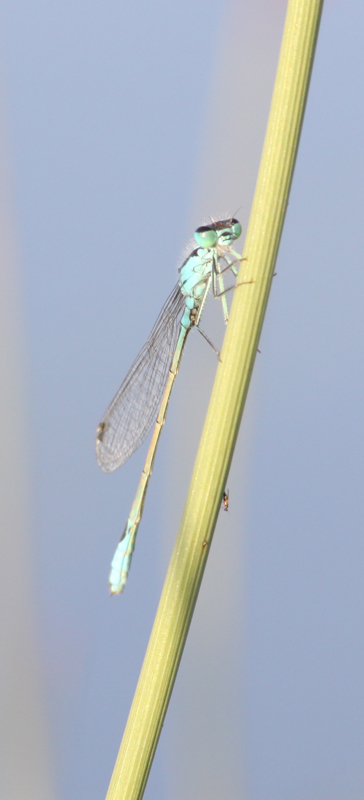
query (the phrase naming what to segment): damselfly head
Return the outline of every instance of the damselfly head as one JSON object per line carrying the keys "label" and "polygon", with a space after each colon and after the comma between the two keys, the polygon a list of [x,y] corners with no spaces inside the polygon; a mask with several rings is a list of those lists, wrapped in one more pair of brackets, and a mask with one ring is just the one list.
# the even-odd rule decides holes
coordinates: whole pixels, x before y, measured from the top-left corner
{"label": "damselfly head", "polygon": [[235,240],[240,237],[242,230],[240,222],[234,218],[214,222],[210,225],[202,226],[195,231],[194,238],[199,246],[207,249],[215,247],[217,244],[224,245],[228,245]]}

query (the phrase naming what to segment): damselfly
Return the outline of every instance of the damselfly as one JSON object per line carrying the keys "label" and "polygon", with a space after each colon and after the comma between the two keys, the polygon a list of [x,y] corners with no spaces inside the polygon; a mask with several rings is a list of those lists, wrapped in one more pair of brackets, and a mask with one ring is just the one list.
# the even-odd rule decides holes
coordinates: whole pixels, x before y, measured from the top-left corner
{"label": "damselfly", "polygon": [[109,473],[122,465],[142,443],[155,422],[154,431],[139,485],[127,523],[112,562],[109,580],[111,594],[120,593],[125,586],[130,566],[150,475],[173,384],[177,374],[186,338],[192,327],[196,327],[208,339],[199,326],[201,315],[211,286],[214,298],[221,298],[224,318],[227,324],[228,313],[223,276],[229,269],[236,276],[241,258],[230,246],[241,234],[241,225],[234,217],[197,228],[194,235],[197,246],[186,259],[179,270],[179,280],[163,307],[146,343],[140,352],[120,388],[103,417],[97,429],[96,444],[97,461],[102,470]]}

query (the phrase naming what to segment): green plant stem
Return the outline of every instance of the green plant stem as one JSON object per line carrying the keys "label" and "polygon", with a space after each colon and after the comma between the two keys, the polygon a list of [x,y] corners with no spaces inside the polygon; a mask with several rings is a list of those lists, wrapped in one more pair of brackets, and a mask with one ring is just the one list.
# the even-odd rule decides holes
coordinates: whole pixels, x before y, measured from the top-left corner
{"label": "green plant stem", "polygon": [[263,152],[238,282],[253,281],[235,289],[229,322],[183,515],[141,673],[106,800],[141,800],[164,719],[194,609],[230,466],[257,349],[279,244],[299,141],[322,5],[322,0],[289,0],[276,80]]}

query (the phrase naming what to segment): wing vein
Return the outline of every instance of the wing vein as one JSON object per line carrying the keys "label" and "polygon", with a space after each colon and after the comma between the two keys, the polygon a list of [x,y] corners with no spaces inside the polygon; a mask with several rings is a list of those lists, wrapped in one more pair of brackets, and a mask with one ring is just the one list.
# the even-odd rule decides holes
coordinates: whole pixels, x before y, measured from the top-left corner
{"label": "wing vein", "polygon": [[143,442],[155,421],[163,394],[171,362],[178,338],[182,313],[185,303],[185,299],[181,292],[179,284],[177,284],[165,303],[145,344],[138,355],[119,389],[104,415],[99,426],[96,441],[96,454],[98,463],[103,471],[110,472],[122,465]]}

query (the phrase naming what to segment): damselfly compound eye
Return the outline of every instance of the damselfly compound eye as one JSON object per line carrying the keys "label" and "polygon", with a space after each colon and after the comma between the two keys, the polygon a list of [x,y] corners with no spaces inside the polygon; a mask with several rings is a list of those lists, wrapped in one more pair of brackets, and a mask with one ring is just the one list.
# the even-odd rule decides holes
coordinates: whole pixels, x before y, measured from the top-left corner
{"label": "damselfly compound eye", "polygon": [[199,246],[207,249],[215,246],[217,242],[218,236],[216,232],[212,227],[208,226],[201,226],[195,231],[194,236],[196,241]]}
{"label": "damselfly compound eye", "polygon": [[235,239],[239,238],[242,232],[242,228],[240,223],[237,219],[232,219],[232,231],[234,239]]}

